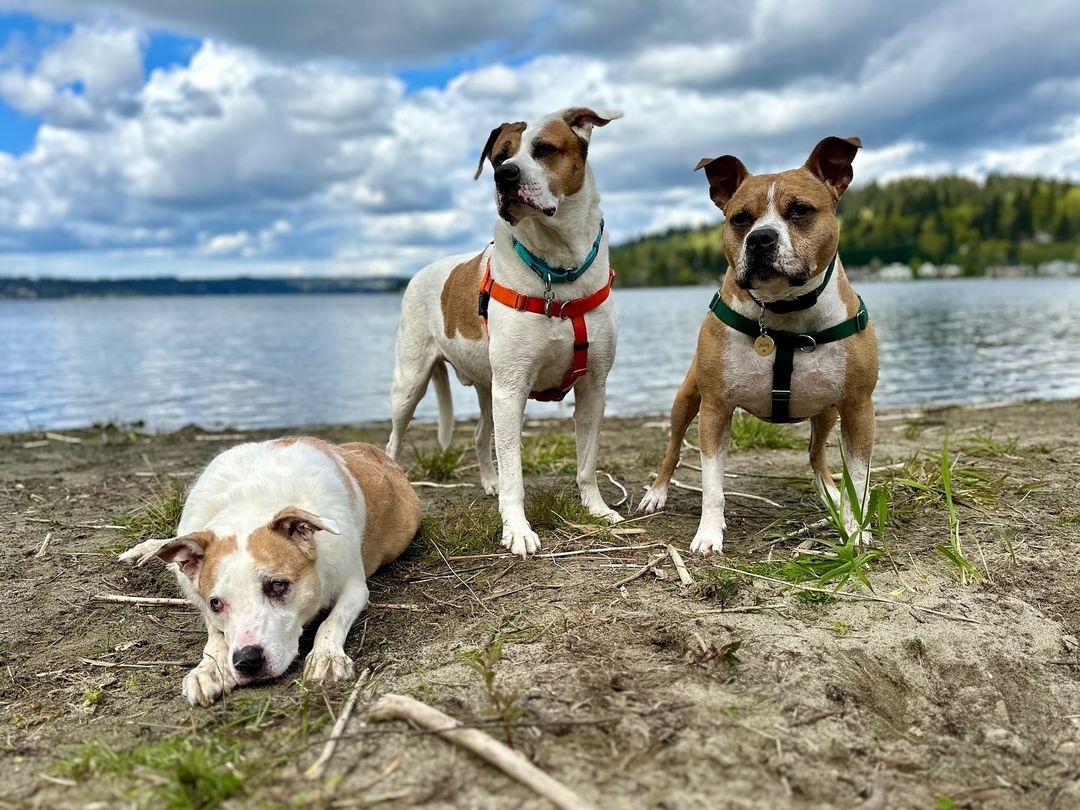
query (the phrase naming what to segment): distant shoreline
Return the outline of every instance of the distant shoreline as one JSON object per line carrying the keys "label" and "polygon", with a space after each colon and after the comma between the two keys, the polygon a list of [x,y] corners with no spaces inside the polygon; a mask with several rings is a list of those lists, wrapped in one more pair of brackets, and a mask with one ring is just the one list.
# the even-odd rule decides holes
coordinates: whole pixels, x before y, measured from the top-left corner
{"label": "distant shoreline", "polygon": [[[333,277],[295,278],[251,277],[216,279],[143,278],[125,280],[109,279],[101,280],[0,278],[0,300],[120,299],[125,298],[238,296],[252,295],[364,295],[402,292],[411,279],[404,277],[376,278]],[[949,267],[910,269],[903,265],[888,265],[882,268],[856,267],[846,268],[848,275],[859,283],[882,281],[915,281],[1034,278],[1080,278],[1075,272],[1040,272],[1035,268],[1021,265],[997,267],[975,276],[951,272]],[[669,287],[715,286],[724,271],[718,270],[715,280],[695,279],[684,284],[640,284],[620,285],[623,289]]]}

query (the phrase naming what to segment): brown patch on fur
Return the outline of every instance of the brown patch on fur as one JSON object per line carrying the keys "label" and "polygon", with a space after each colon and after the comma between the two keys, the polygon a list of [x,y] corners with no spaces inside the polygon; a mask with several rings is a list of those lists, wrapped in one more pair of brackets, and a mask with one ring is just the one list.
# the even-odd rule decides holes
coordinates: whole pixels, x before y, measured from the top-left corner
{"label": "brown patch on fur", "polygon": [[208,600],[216,587],[218,567],[223,559],[237,550],[237,542],[235,536],[219,537],[210,532],[203,534],[211,534],[213,539],[207,544],[203,561],[198,573],[197,588],[204,600]]}
{"label": "brown patch on fur", "polygon": [[485,160],[490,160],[493,166],[497,166],[501,161],[515,154],[520,146],[521,134],[526,128],[526,122],[502,123],[492,130],[481,153],[474,179],[478,179],[482,171]]}
{"label": "brown patch on fur", "polygon": [[441,294],[441,304],[445,334],[449,339],[459,334],[468,340],[481,340],[484,336],[483,325],[478,313],[477,307],[479,287],[482,279],[481,254],[458,265],[452,270],[443,286]]}
{"label": "brown patch on fur", "polygon": [[250,534],[247,543],[247,548],[259,567],[294,582],[315,574],[315,560],[304,552],[299,545],[280,532],[275,530],[268,525],[257,529]]}
{"label": "brown patch on fur", "polygon": [[554,195],[563,197],[570,196],[580,191],[584,183],[588,144],[574,132],[570,125],[564,119],[555,119],[546,124],[537,136],[536,142],[551,144],[557,151],[539,158],[538,162],[543,166],[549,179],[549,188]]}
{"label": "brown patch on fur", "polygon": [[381,567],[396,559],[406,549],[418,530],[421,516],[420,502],[402,469],[381,450],[369,444],[359,443],[346,443],[335,448],[363,492],[366,508],[365,535],[363,541],[362,552],[365,574],[369,576]]}

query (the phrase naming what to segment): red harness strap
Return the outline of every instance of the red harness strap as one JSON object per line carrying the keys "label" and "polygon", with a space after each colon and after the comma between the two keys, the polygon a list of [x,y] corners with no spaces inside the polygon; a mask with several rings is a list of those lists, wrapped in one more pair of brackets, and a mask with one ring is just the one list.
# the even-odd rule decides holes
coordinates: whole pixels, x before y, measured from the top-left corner
{"label": "red harness strap", "polygon": [[558,386],[541,391],[530,391],[530,398],[540,401],[561,401],[580,378],[587,374],[588,349],[589,345],[585,314],[601,305],[609,297],[616,272],[610,268],[607,284],[592,294],[583,298],[564,301],[553,300],[521,294],[494,281],[491,275],[489,258],[486,264],[485,273],[480,286],[480,314],[486,329],[487,321],[487,299],[491,299],[518,311],[544,315],[549,318],[570,319],[573,328],[574,336],[573,354],[570,368]]}

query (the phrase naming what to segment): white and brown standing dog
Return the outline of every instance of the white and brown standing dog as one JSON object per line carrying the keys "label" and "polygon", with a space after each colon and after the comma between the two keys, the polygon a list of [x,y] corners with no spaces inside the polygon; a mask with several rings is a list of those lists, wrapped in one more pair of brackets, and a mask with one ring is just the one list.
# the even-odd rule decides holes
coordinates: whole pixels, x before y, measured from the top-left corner
{"label": "white and brown standing dog", "polygon": [[[829,137],[819,142],[803,167],[775,174],[752,176],[739,159],[729,155],[700,162],[709,180],[711,199],[725,214],[724,243],[729,269],[701,328],[695,357],[671,409],[671,437],[657,476],[638,509],[649,513],[663,508],[686,428],[699,411],[703,499],[701,522],[690,549],[705,554],[722,552],[724,520],[724,468],[733,411],[738,406],[760,418],[775,421],[811,420],[810,458],[817,482],[839,505],[844,499],[833,484],[826,458],[826,440],[839,415],[845,456],[855,487],[865,505],[875,425],[872,396],[878,376],[876,341],[865,307],[850,285],[837,254],[839,235],[836,207],[853,176],[851,165],[861,142],[856,138]],[[843,503],[848,529],[854,529],[850,504]]]}
{"label": "white and brown standing dog", "polygon": [[[481,482],[487,494],[498,492],[503,526],[502,544],[521,557],[536,551],[541,543],[526,519],[519,443],[526,399],[557,400],[574,389],[578,483],[582,502],[591,514],[617,520],[621,517],[607,506],[598,488],[595,473],[599,433],[606,402],[606,379],[615,356],[616,331],[614,314],[607,298],[611,283],[607,242],[596,184],[586,159],[592,130],[620,116],[616,113],[600,114],[586,108],[571,108],[530,123],[507,123],[493,129],[482,152],[476,178],[489,159],[494,168],[498,214],[493,243],[479,254],[441,259],[415,274],[403,297],[392,392],[393,428],[386,453],[399,460],[405,431],[430,379],[434,379],[439,401],[439,442],[445,449],[452,439],[453,415],[446,364],[452,365],[462,383],[476,387],[480,413],[475,435]],[[492,464],[490,439],[494,430],[498,470]]]}
{"label": "white and brown standing dog", "polygon": [[237,686],[282,675],[295,658],[303,627],[323,608],[333,607],[319,628],[305,666],[309,677],[315,680],[351,678],[354,665],[342,648],[350,627],[369,601],[366,577],[401,554],[415,535],[420,521],[420,504],[403,471],[378,448],[356,443],[333,445],[307,436],[239,445],[220,454],[204,469],[188,495],[175,538],[147,540],[119,556],[142,564],[155,555],[172,565],[183,593],[202,611],[209,634],[201,662],[182,680],[182,694],[193,704],[208,705]]}

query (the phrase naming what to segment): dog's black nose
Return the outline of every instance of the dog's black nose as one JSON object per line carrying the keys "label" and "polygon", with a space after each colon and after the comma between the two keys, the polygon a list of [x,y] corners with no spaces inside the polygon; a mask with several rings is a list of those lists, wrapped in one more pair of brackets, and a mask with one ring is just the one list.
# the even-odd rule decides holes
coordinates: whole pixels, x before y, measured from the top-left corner
{"label": "dog's black nose", "polygon": [[520,168],[517,164],[509,163],[504,163],[495,168],[494,173],[494,177],[497,184],[503,184],[515,182],[520,178]]}
{"label": "dog's black nose", "polygon": [[254,676],[262,669],[264,662],[264,653],[263,648],[259,646],[251,645],[242,648],[233,653],[232,662],[235,669],[240,673],[244,675]]}
{"label": "dog's black nose", "polygon": [[777,247],[779,240],[779,233],[775,228],[767,227],[763,227],[752,230],[746,237],[746,247],[748,251],[761,252],[772,250]]}

